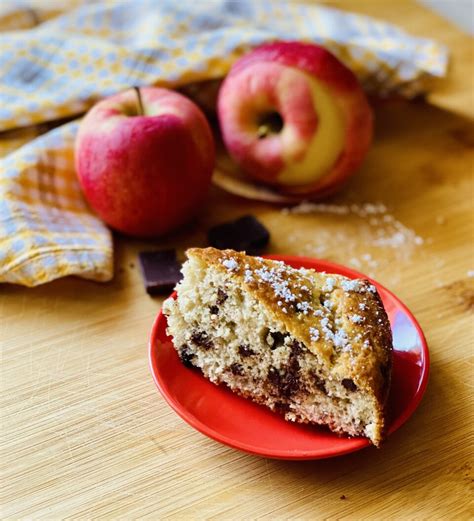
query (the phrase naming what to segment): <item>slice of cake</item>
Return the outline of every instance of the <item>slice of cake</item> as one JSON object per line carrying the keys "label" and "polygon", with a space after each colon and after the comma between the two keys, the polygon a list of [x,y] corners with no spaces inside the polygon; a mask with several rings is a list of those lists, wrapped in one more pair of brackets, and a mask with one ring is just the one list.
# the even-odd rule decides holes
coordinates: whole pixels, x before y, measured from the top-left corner
{"label": "slice of cake", "polygon": [[187,250],[188,259],[183,266],[183,279],[177,286],[178,299],[166,299],[163,310],[168,320],[168,330],[183,364],[201,369],[203,375],[216,384],[224,383],[233,391],[284,415],[286,420],[327,425],[332,431],[353,436],[365,436],[378,446],[383,438],[385,418],[384,408],[390,384],[392,345],[391,331],[387,315],[375,287],[365,280],[321,273],[307,269],[295,269],[281,262],[249,256],[231,250],[199,249]]}

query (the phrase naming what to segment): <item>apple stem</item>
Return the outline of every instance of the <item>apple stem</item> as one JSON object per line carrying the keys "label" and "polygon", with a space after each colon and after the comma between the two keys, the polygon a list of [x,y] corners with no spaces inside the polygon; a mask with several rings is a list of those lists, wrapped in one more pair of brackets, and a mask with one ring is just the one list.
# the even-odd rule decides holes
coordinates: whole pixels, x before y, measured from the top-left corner
{"label": "apple stem", "polygon": [[258,121],[259,127],[258,125],[257,134],[259,139],[263,139],[272,134],[278,134],[282,130],[284,125],[284,121],[282,117],[279,113],[275,111],[276,112],[269,112],[262,114]]}
{"label": "apple stem", "polygon": [[261,139],[265,138],[270,132],[270,128],[265,124],[261,125],[260,125],[257,131],[258,138]]}
{"label": "apple stem", "polygon": [[133,87],[136,93],[138,102],[138,113],[141,117],[142,116],[144,115],[144,111],[141,94],[140,89],[141,88],[134,86],[136,87]]}

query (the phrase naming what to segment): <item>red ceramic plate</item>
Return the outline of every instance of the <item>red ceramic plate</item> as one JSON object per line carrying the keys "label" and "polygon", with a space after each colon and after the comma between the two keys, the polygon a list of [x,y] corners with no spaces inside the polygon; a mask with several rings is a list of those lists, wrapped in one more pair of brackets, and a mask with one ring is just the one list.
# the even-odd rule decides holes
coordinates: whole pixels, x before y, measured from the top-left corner
{"label": "red ceramic plate", "polygon": [[[171,338],[166,335],[166,317],[160,312],[153,326],[149,347],[150,365],[155,382],[168,404],[189,424],[202,433],[226,445],[257,455],[274,458],[299,460],[325,458],[349,453],[369,446],[369,441],[361,438],[339,437],[322,427],[301,425],[287,422],[270,410],[235,395],[224,386],[216,386],[204,378],[199,371],[183,367],[173,346]],[[404,304],[393,294],[375,281],[370,281],[377,287],[390,320],[393,334],[394,358],[391,389],[388,402],[389,420],[388,434],[394,432],[410,417],[420,402],[427,384],[429,363],[428,349],[422,330],[414,317]],[[294,256],[279,255],[267,257],[281,260],[296,268],[303,267],[347,276],[351,278],[367,277],[346,267],[326,261]]]}

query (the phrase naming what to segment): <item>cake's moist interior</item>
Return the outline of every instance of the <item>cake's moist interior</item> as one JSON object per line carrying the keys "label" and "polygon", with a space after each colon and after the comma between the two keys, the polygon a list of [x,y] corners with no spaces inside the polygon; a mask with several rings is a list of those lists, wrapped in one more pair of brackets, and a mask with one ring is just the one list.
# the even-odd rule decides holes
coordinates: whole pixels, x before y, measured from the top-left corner
{"label": "cake's moist interior", "polygon": [[180,358],[186,366],[199,368],[213,383],[225,383],[235,392],[259,402],[284,415],[287,420],[325,424],[335,431],[372,437],[378,419],[374,417],[374,398],[359,390],[352,379],[335,380],[329,369],[322,366],[315,355],[302,343],[297,340],[278,322],[269,315],[264,306],[248,292],[244,292],[228,273],[204,265],[194,258],[184,265],[184,278],[179,287],[179,301],[173,301],[166,304],[174,308],[168,318]]}

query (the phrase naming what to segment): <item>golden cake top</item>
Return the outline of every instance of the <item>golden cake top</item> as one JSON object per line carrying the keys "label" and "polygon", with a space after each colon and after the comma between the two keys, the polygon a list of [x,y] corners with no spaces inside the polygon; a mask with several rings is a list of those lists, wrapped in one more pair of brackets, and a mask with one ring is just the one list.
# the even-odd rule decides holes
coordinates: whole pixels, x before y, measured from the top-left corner
{"label": "golden cake top", "polygon": [[348,387],[355,387],[374,393],[378,400],[384,402],[388,389],[391,361],[392,339],[389,321],[375,286],[365,279],[350,279],[340,275],[323,273],[304,268],[296,269],[280,261],[265,259],[230,250],[192,248],[187,251],[187,256],[196,258],[220,270],[226,270],[247,291],[260,301],[274,318],[283,324],[289,333],[308,348],[329,371],[328,377],[345,382]]}

